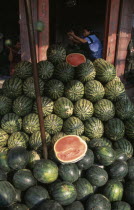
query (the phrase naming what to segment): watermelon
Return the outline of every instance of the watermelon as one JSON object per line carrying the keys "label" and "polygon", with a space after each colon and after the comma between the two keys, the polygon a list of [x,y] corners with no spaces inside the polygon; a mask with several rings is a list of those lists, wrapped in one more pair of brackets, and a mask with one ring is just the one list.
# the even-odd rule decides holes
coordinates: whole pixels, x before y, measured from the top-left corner
{"label": "watermelon", "polygon": [[16,203],[12,205],[7,209],[12,210],[29,210],[28,207],[24,204],[20,203]]}
{"label": "watermelon", "polygon": [[102,121],[97,118],[93,117],[90,118],[84,122],[85,129],[84,131],[86,136],[87,136],[92,139],[95,138],[101,138],[104,132],[104,127]]}
{"label": "watermelon", "polygon": [[4,170],[5,172],[9,172],[10,170],[10,168],[8,164],[7,157],[7,151],[0,151],[0,169]]}
{"label": "watermelon", "polygon": [[40,205],[36,205],[37,207],[33,209],[35,210],[39,210],[37,209],[42,210],[46,209],[47,210],[47,209],[60,210],[65,210],[63,208],[57,201],[53,200],[45,200],[40,203],[38,204]]}
{"label": "watermelon", "polygon": [[134,157],[130,158],[127,162],[128,166],[128,170],[127,177],[130,181],[134,181]]}
{"label": "watermelon", "polygon": [[100,166],[92,165],[86,172],[86,179],[94,186],[100,187],[101,186],[105,185],[108,180],[108,174],[106,170],[102,168],[98,167]]}
{"label": "watermelon", "polygon": [[104,97],[105,91],[103,86],[99,81],[95,80],[92,80],[85,83],[85,98],[91,101],[92,102],[96,102]]}
{"label": "watermelon", "polygon": [[29,160],[28,164],[29,168],[33,169],[34,165],[37,161],[38,160],[40,160],[40,156],[35,150],[31,150],[30,152],[29,150]]}
{"label": "watermelon", "polygon": [[69,64],[65,62],[62,62],[58,64],[55,69],[54,74],[55,78],[58,79],[64,83],[68,82],[74,78],[74,75],[75,71],[74,67],[73,67]]}
{"label": "watermelon", "polygon": [[47,50],[47,57],[48,61],[52,62],[54,64],[59,63],[63,61],[65,61],[66,57],[66,51],[64,47],[60,45],[56,44],[49,46],[49,48]]}
{"label": "watermelon", "polygon": [[66,136],[66,134],[62,132],[59,132],[55,134],[52,138],[51,143],[53,144],[59,139],[64,136]]}
{"label": "watermelon", "polygon": [[104,126],[104,130],[106,131],[104,131],[107,138],[109,138],[111,140],[116,141],[120,139],[124,136],[125,131],[125,127],[123,122],[119,119],[118,118],[114,118],[109,120],[108,120]]}
{"label": "watermelon", "polygon": [[112,210],[131,210],[131,206],[126,202],[122,201],[115,201],[117,202],[113,202],[112,205]]}
{"label": "watermelon", "polygon": [[63,124],[63,120],[61,118],[54,114],[49,114],[51,115],[46,116],[44,120],[44,124],[46,132],[48,132],[50,134],[56,134],[56,133],[61,131]]}
{"label": "watermelon", "polygon": [[92,166],[94,162],[94,153],[91,151],[93,150],[87,149],[87,151],[85,155],[82,159],[77,162],[77,164],[78,168],[82,170],[86,170]]}
{"label": "watermelon", "polygon": [[64,121],[63,126],[63,132],[69,135],[82,135],[84,131],[84,126],[82,122],[79,118],[72,116],[70,117],[66,120]]}
{"label": "watermelon", "polygon": [[7,142],[9,137],[7,133],[2,129],[0,127],[0,146],[2,146],[2,147],[7,145]]}
{"label": "watermelon", "polygon": [[8,140],[8,147],[9,149],[19,146],[25,147],[26,148],[29,141],[29,137],[26,133],[22,132],[15,132],[11,134]]}
{"label": "watermelon", "polygon": [[79,178],[75,183],[74,181],[74,185],[76,189],[77,193],[77,198],[75,199],[80,200],[86,200],[87,197],[90,197],[88,196],[94,192],[93,187],[90,183],[86,178]]}
{"label": "watermelon", "polygon": [[64,93],[66,97],[67,98],[72,101],[72,102],[77,101],[83,97],[84,93],[84,86],[80,81],[76,80],[72,80],[70,81],[66,84]]}
{"label": "watermelon", "polygon": [[74,200],[75,202],[75,200],[77,196],[77,192],[73,184],[72,184],[68,182],[65,181],[55,184],[55,186],[52,191],[52,196],[54,199],[55,200],[61,204],[61,205],[65,206],[71,204]]}
{"label": "watermelon", "polygon": [[0,181],[6,181],[7,179],[7,175],[5,171],[1,169],[0,170]]}
{"label": "watermelon", "polygon": [[64,164],[66,165],[61,164],[59,167],[59,176],[60,176],[62,180],[67,181],[72,183],[76,181],[79,177],[79,170],[76,164],[72,163],[68,164]]}
{"label": "watermelon", "polygon": [[120,149],[115,149],[116,155],[116,160],[120,160],[125,161],[128,159],[127,156],[123,150],[119,148]]}
{"label": "watermelon", "polygon": [[105,96],[108,100],[115,101],[119,100],[120,98],[124,97],[125,93],[125,89],[124,85],[120,80],[118,77],[115,77],[114,79],[109,82],[105,85]]}
{"label": "watermelon", "polygon": [[18,116],[22,116],[22,117],[28,114],[32,111],[33,104],[33,100],[30,98],[26,96],[23,95],[18,97],[13,101],[13,107],[12,105],[13,112],[17,114]]}
{"label": "watermelon", "polygon": [[15,200],[16,193],[14,188],[12,184],[7,181],[0,181],[0,207],[7,207],[13,204]]}
{"label": "watermelon", "polygon": [[55,181],[57,179],[58,175],[58,169],[57,165],[52,161],[50,160],[46,160],[40,159],[42,160],[38,160],[35,164],[33,170],[34,177],[40,182],[43,183],[51,183]]}
{"label": "watermelon", "polygon": [[117,179],[109,179],[109,180],[104,187],[103,192],[104,196],[106,196],[111,202],[116,201],[120,201],[122,200],[123,192],[123,186],[121,182]]}
{"label": "watermelon", "polygon": [[[41,98],[42,102],[42,106],[43,116],[45,117],[53,112],[53,109],[54,103],[50,98],[46,97],[43,97]],[[33,112],[38,113],[37,106],[36,100],[35,102],[34,100],[33,108]]]}
{"label": "watermelon", "polygon": [[68,99],[64,97],[61,97],[55,101],[54,106],[54,113],[63,119],[66,118],[70,117],[73,113],[73,107],[74,109],[73,104],[69,99]]}
{"label": "watermelon", "polygon": [[104,137],[100,137],[102,138],[97,138],[91,139],[91,142],[90,140],[88,144],[89,148],[93,149],[97,147],[98,147],[102,146],[101,147],[105,146],[112,147],[112,142],[108,139]]}
{"label": "watermelon", "polygon": [[133,155],[133,147],[130,141],[129,142],[126,138],[122,138],[120,139],[113,144],[115,145],[113,145],[115,149],[121,149],[126,155],[127,159],[131,158]]}
{"label": "watermelon", "polygon": [[104,165],[105,166],[111,165],[115,160],[116,156],[115,155],[115,151],[111,148],[113,147],[109,147],[105,146],[106,147],[96,147],[95,150],[95,154],[100,164]]}
{"label": "watermelon", "polygon": [[56,141],[56,143],[54,145],[54,150],[55,154],[59,161],[61,161],[63,163],[73,163],[78,161],[84,157],[87,151],[87,146],[86,142],[82,140],[79,136],[73,135],[68,135],[66,136],[65,136]]}
{"label": "watermelon", "polygon": [[34,113],[31,113],[27,115],[23,118],[23,126],[22,124],[23,129],[27,134],[31,134],[36,131],[39,131],[40,129],[39,123],[39,119],[38,115]]}
{"label": "watermelon", "polygon": [[71,53],[67,55],[66,58],[66,62],[70,64],[71,66],[76,67],[81,64],[86,62],[86,58],[83,54],[77,53]]}
{"label": "watermelon", "polygon": [[1,120],[1,128],[6,132],[10,134],[11,134],[15,132],[20,131],[22,126],[22,121],[21,117],[20,117],[14,113],[9,113],[5,115],[4,115]]}
{"label": "watermelon", "polygon": [[67,206],[65,206],[65,210],[84,210],[84,208],[83,204],[79,201],[74,201],[73,203]]}
{"label": "watermelon", "polygon": [[134,181],[126,181],[125,185],[124,186],[124,200],[130,204],[130,205],[134,205]]}
{"label": "watermelon", "polygon": [[82,82],[83,83],[87,82],[94,79],[96,74],[96,73],[93,63],[89,60],[86,61],[86,62],[79,65],[76,69],[76,78]]}
{"label": "watermelon", "polygon": [[114,105],[110,100],[104,99],[102,99],[98,101],[94,104],[94,116],[103,121],[106,121],[113,118],[115,114],[115,110]]}
{"label": "watermelon", "polygon": [[37,66],[38,68],[39,78],[43,79],[44,80],[49,80],[53,75],[54,70],[54,66],[51,62],[46,60],[41,60],[43,61],[38,62]]}
{"label": "watermelon", "polygon": [[128,138],[132,140],[134,140],[134,118],[131,118],[125,121],[125,133]]}
{"label": "watermelon", "polygon": [[77,101],[74,106],[74,115],[80,119],[80,120],[84,121],[91,117],[92,117],[94,110],[93,105],[89,100],[83,99],[81,99]]}
{"label": "watermelon", "polygon": [[17,63],[15,67],[15,75],[20,78],[22,79],[26,79],[28,77],[32,76],[32,63],[28,61],[22,61],[18,63]]}
{"label": "watermelon", "polygon": [[[42,142],[41,135],[40,131],[35,131],[35,133],[34,131],[30,137],[29,144],[32,149],[36,150],[40,149],[38,150],[42,150]],[[50,145],[51,141],[51,137],[49,133],[45,132],[46,142],[47,146]]]}
{"label": "watermelon", "polygon": [[47,96],[51,99],[54,100],[58,99],[58,98],[63,96],[64,90],[64,85],[61,81],[54,79],[52,79],[48,81],[45,85],[45,91],[44,91],[46,95]]}
{"label": "watermelon", "polygon": [[94,210],[92,209],[97,210],[111,210],[111,204],[110,202],[104,195],[100,194],[94,194],[92,195],[88,198],[88,199],[86,203],[86,210]]}
{"label": "watermelon", "polygon": [[30,209],[41,203],[43,201],[47,199],[49,199],[49,195],[48,192],[45,187],[38,185],[37,186],[33,186],[29,188],[26,192],[24,196],[24,199],[26,204]]}
{"label": "watermelon", "polygon": [[93,62],[93,63],[96,70],[96,79],[100,81],[102,83],[106,83],[114,79],[116,75],[116,70],[114,66],[112,64],[105,60],[101,58],[97,59]]}
{"label": "watermelon", "polygon": [[113,179],[120,179],[120,180],[126,176],[128,172],[128,167],[127,162],[120,160],[116,160],[115,162],[111,164],[108,168],[108,172],[109,176]]}
{"label": "watermelon", "polygon": [[0,115],[4,115],[10,112],[12,104],[12,100],[6,96],[2,95],[0,95]]}
{"label": "watermelon", "polygon": [[17,170],[20,169],[25,168],[28,163],[29,159],[29,154],[27,150],[23,147],[14,147],[16,148],[12,148],[8,153],[7,159],[8,163],[8,164],[13,170]]}
{"label": "watermelon", "polygon": [[15,98],[21,95],[22,95],[23,88],[23,84],[21,79],[15,77],[11,77],[11,78],[5,80],[2,87],[3,95],[8,97],[12,99],[13,98]]}
{"label": "watermelon", "polygon": [[28,189],[28,188],[33,186],[36,185],[36,180],[32,174],[32,172],[28,169],[21,169],[16,172],[15,173],[13,176],[13,184],[16,188],[22,190],[20,191],[24,191]]}
{"label": "watermelon", "polygon": [[[28,77],[23,83],[23,89],[24,95],[25,95],[30,98],[35,99],[36,97],[35,91],[34,78],[32,77]],[[41,97],[43,95],[44,91],[44,84],[43,80],[39,78],[39,86]]]}

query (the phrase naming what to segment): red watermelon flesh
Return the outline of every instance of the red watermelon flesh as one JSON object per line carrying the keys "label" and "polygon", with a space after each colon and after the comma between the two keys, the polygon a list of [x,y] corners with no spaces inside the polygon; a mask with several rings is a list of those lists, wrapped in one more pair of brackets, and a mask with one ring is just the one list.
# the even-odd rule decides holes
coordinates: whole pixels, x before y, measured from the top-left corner
{"label": "red watermelon flesh", "polygon": [[72,53],[66,56],[66,62],[70,64],[72,66],[76,67],[81,64],[86,62],[86,58],[83,54],[77,53]]}
{"label": "red watermelon flesh", "polygon": [[56,141],[55,146],[54,144],[54,149],[56,156],[58,160],[64,163],[73,163],[78,161],[84,157],[86,153],[87,149],[87,145],[85,141],[80,138],[79,136],[73,135],[68,135],[66,136],[65,136]]}

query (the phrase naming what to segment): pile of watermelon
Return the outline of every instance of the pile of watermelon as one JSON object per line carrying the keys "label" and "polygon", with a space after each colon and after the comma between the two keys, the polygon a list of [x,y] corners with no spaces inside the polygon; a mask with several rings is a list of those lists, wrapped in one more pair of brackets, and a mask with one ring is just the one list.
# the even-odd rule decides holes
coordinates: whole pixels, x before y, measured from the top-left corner
{"label": "pile of watermelon", "polygon": [[[48,152],[48,159],[44,160],[42,154],[42,145],[39,122],[31,63],[27,61],[22,61],[18,63],[15,69],[15,73],[13,77],[5,80],[0,97],[0,209],[19,210],[37,209],[40,210],[94,210],[129,210],[134,208],[134,159],[133,155],[134,141],[134,105],[126,94],[124,85],[116,75],[116,71],[114,66],[103,59],[97,59],[93,63],[88,59],[79,65],[71,65],[66,60],[66,51],[61,45],[54,45],[49,47],[47,54],[47,60],[38,62],[39,83],[40,91],[42,98],[42,105]],[[66,138],[71,138],[71,141],[78,139],[86,144],[86,152],[83,157],[74,161],[66,161],[67,156],[62,155],[62,162],[57,155],[58,151],[55,145],[62,139],[64,139],[63,148],[66,144]],[[77,144],[74,144],[75,152],[78,152]],[[73,156],[71,152],[68,152],[69,157]],[[62,150],[62,144],[59,149]]]}

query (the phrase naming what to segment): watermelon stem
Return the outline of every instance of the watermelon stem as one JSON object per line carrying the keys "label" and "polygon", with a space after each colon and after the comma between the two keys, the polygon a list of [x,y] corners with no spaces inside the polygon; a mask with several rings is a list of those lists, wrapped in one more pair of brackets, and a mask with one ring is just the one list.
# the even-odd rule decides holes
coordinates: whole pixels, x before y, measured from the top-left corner
{"label": "watermelon stem", "polygon": [[34,83],[36,96],[36,100],[38,112],[40,126],[41,138],[42,139],[43,155],[44,159],[47,159],[48,154],[47,153],[46,137],[45,132],[44,123],[42,107],[42,102],[40,93],[39,84],[39,80],[37,66],[37,60],[36,53],[35,42],[33,26],[32,16],[31,5],[31,0],[25,0],[24,3],[25,3],[26,19],[28,31],[29,42],[31,58],[32,62],[33,70]]}

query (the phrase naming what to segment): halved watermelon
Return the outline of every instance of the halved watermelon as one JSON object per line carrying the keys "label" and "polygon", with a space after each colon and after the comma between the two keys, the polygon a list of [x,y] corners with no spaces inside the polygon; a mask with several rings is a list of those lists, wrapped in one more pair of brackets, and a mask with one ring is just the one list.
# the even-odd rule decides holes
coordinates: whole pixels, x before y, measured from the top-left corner
{"label": "halved watermelon", "polygon": [[70,64],[72,66],[76,67],[81,64],[86,62],[86,58],[83,54],[77,53],[72,53],[66,56],[66,62]]}
{"label": "halved watermelon", "polygon": [[63,163],[74,163],[82,159],[85,155],[87,151],[87,145],[85,141],[78,136],[76,135],[67,135],[60,138],[60,139],[56,141],[55,145],[54,143],[54,148],[55,154],[58,160]]}

